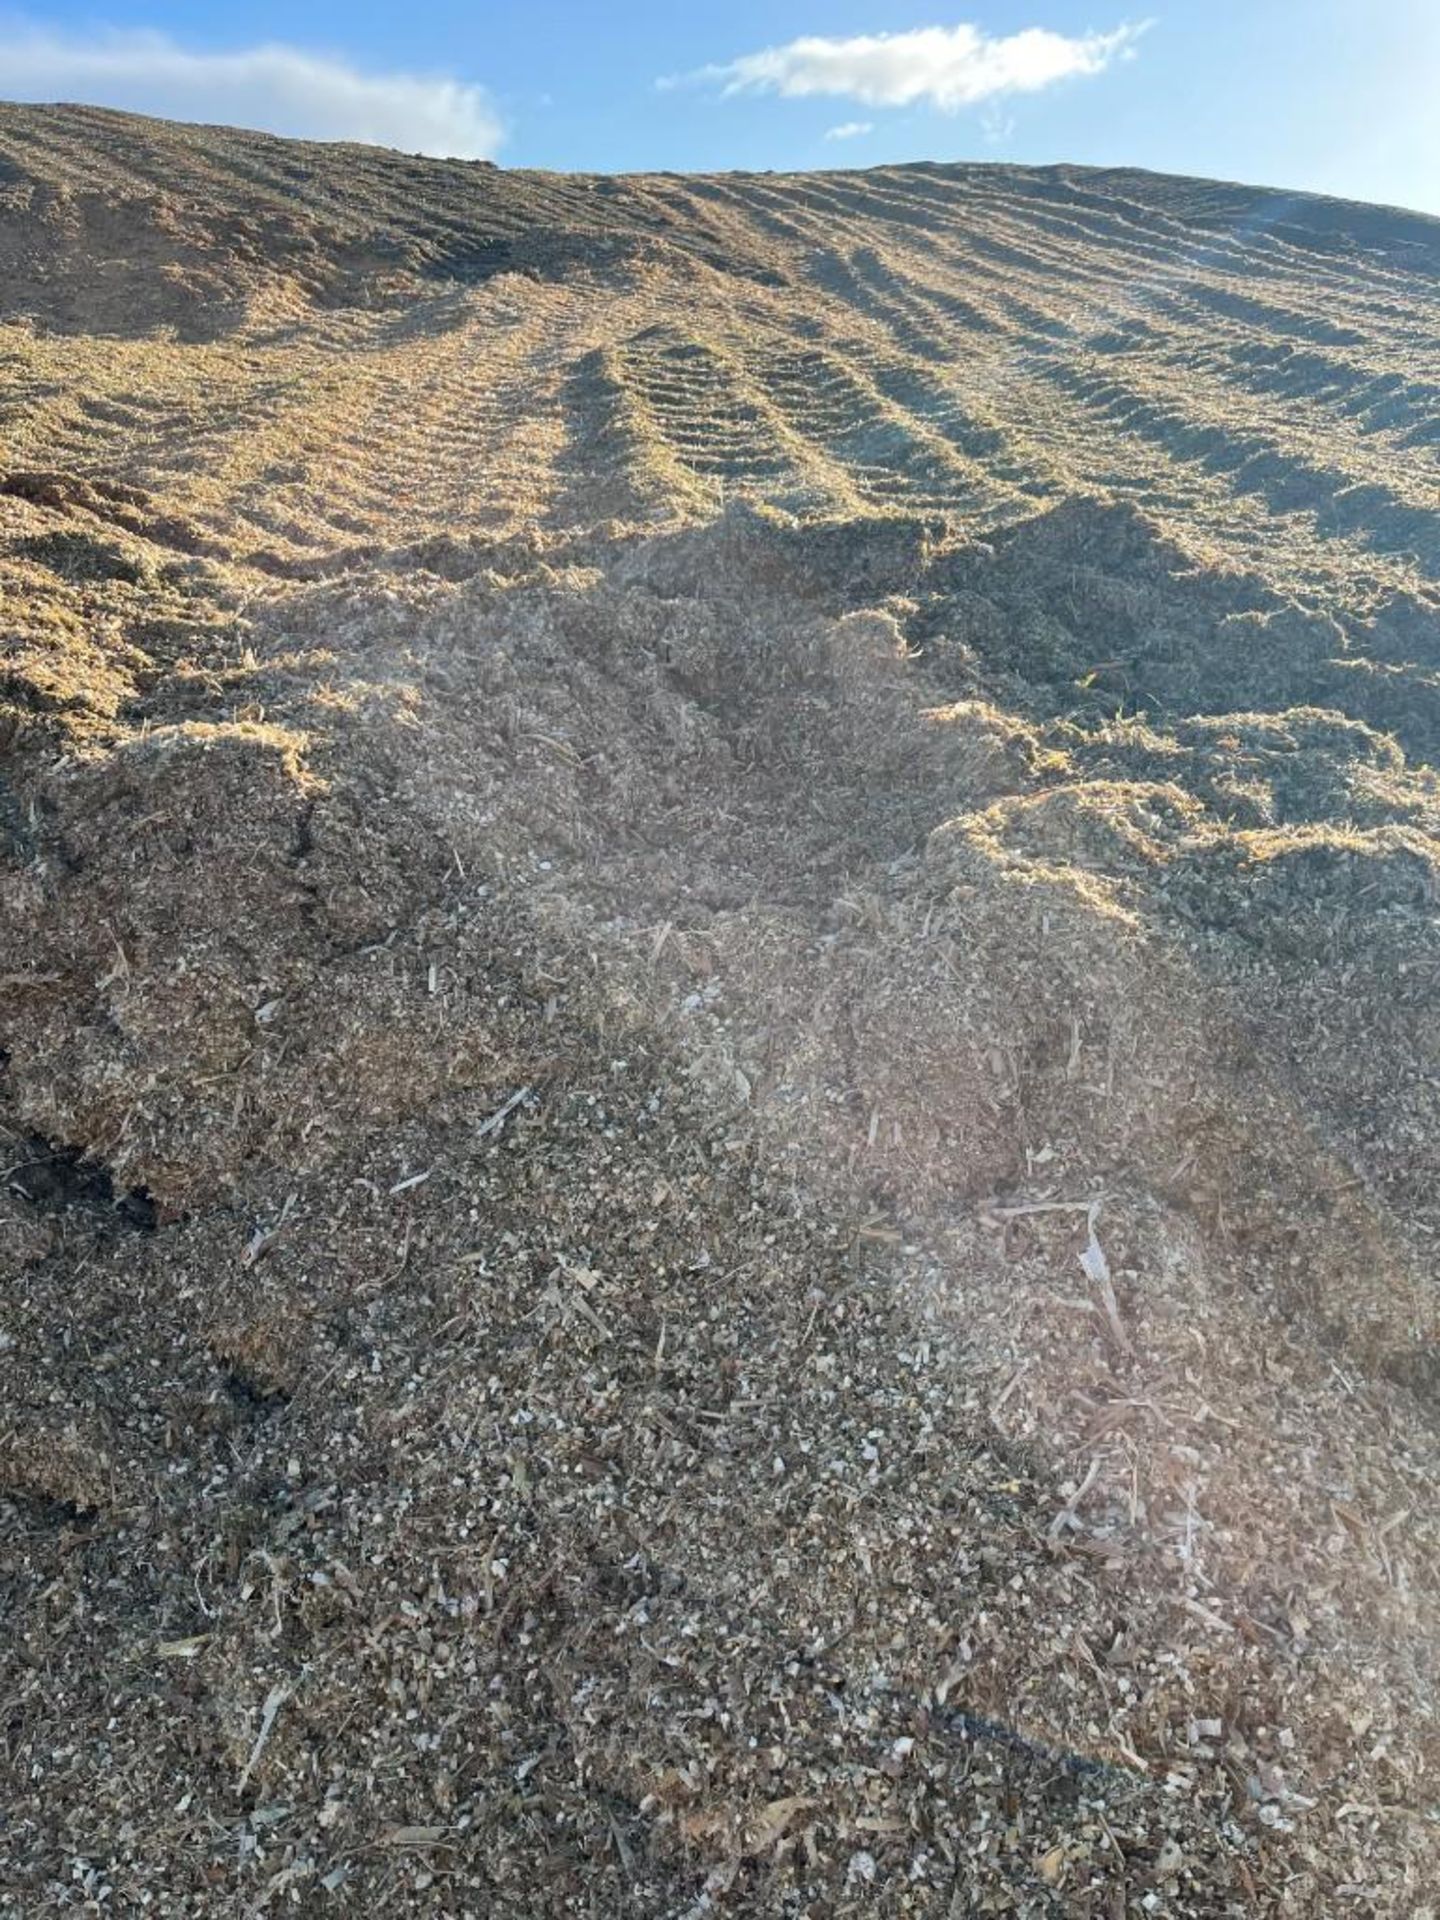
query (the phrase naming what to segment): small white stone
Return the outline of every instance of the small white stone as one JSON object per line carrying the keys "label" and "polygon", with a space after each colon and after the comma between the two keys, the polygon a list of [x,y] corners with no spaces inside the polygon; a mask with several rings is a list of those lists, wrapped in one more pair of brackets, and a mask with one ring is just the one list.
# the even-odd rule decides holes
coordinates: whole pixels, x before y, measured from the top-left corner
{"label": "small white stone", "polygon": [[848,1863],[846,1884],[847,1888],[857,1885],[868,1885],[874,1882],[877,1870],[877,1864],[873,1855],[867,1851],[861,1850],[852,1854]]}

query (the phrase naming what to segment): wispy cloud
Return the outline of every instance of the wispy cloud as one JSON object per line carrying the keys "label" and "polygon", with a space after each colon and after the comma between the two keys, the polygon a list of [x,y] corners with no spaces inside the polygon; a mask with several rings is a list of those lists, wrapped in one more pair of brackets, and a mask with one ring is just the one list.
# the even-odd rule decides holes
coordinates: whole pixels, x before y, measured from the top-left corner
{"label": "wispy cloud", "polygon": [[0,50],[0,93],[12,100],[85,102],[190,121],[215,122],[322,140],[360,141],[441,156],[488,159],[501,143],[503,128],[483,88],[471,83],[399,72],[364,72],[341,59],[274,42],[220,53],[191,51],[164,34],[146,31],[112,31],[76,36],[2,22],[5,40]]}
{"label": "wispy cloud", "polygon": [[828,141],[844,141],[868,135],[874,131],[874,123],[869,121],[857,121],[845,122],[828,128],[823,137]]}
{"label": "wispy cloud", "polygon": [[1149,22],[1122,25],[1109,32],[1071,36],[1036,26],[997,38],[970,24],[845,38],[805,37],[679,77],[684,81],[718,84],[723,95],[770,93],[789,98],[816,96],[848,97],[870,107],[901,107],[921,102],[951,112],[998,97],[1036,92],[1068,78],[1099,74],[1117,60],[1129,56]]}

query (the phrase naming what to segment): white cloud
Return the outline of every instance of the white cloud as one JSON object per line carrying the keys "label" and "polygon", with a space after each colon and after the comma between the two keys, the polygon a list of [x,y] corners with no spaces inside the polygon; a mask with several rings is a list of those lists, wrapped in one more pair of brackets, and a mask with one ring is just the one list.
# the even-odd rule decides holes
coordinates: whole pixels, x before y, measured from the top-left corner
{"label": "white cloud", "polygon": [[849,121],[828,128],[823,137],[828,141],[842,141],[864,136],[874,131],[874,123],[867,121]]}
{"label": "white cloud", "polygon": [[220,53],[190,51],[160,32],[107,30],[81,36],[0,23],[0,95],[12,100],[84,102],[184,120],[236,125],[313,139],[359,141],[440,156],[488,159],[500,145],[503,129],[482,87],[450,79],[395,72],[364,73],[341,59],[274,42]]}
{"label": "white cloud", "polygon": [[970,24],[834,39],[808,36],[685,76],[692,81],[719,83],[723,94],[772,93],[789,98],[816,96],[849,97],[871,107],[899,107],[921,102],[949,112],[1006,95],[1035,92],[1069,77],[1099,74],[1115,60],[1129,56],[1148,21],[1107,32],[1070,36],[1042,28],[1028,28],[997,38]]}

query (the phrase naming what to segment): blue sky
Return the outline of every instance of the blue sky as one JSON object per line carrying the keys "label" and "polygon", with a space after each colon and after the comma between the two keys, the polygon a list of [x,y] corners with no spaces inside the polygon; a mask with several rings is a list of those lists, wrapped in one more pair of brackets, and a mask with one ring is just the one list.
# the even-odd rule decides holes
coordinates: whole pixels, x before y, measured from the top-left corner
{"label": "blue sky", "polygon": [[879,0],[734,1],[722,7],[649,0],[601,5],[548,0],[368,6],[361,0],[258,0],[111,0],[100,9],[64,0],[16,13],[0,3],[0,98],[82,99],[186,118],[221,120],[321,138],[363,137],[418,150],[491,155],[506,164],[596,170],[820,167],[915,159],[1128,164],[1395,202],[1440,214],[1440,0],[1161,0],[1131,8],[1101,0],[992,0],[986,5],[881,4]]}

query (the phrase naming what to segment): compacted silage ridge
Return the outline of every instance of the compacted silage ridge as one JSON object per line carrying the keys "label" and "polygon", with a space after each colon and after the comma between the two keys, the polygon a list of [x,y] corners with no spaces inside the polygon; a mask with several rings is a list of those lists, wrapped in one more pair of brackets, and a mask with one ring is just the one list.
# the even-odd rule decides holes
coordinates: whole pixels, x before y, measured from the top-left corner
{"label": "compacted silage ridge", "polygon": [[1120,172],[920,167],[809,177],[563,179],[66,110],[0,109],[0,1140],[0,1911],[134,1913],[1420,1915],[1434,1895],[1437,1098],[1435,227],[1415,216]]}

